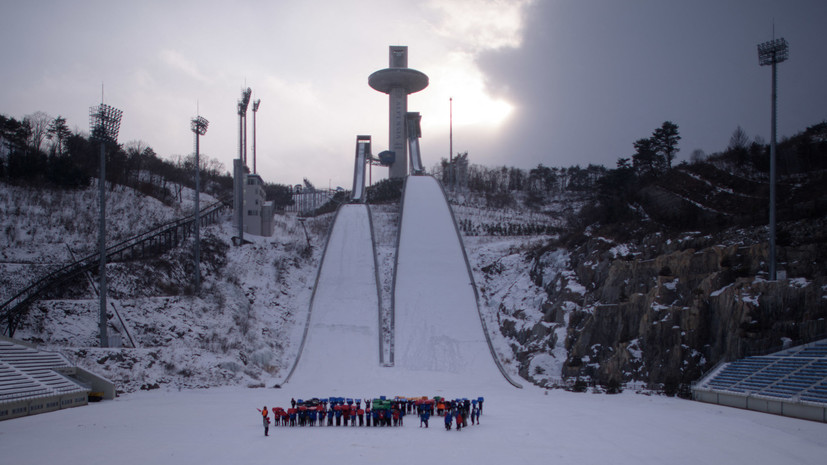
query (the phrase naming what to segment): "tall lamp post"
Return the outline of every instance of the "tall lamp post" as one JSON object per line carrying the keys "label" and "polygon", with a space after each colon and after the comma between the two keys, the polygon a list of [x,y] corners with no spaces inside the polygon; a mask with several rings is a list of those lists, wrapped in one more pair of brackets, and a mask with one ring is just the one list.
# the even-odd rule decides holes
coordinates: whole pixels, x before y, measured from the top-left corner
{"label": "tall lamp post", "polygon": [[789,48],[787,42],[783,37],[762,43],[757,46],[760,66],[771,65],[772,69],[772,84],[771,101],[772,99],[770,166],[770,179],[769,236],[769,280],[776,281],[776,270],[776,128],[777,74],[776,65],[788,59],[789,55]]}
{"label": "tall lamp post", "polygon": [[260,104],[260,99],[256,99],[253,103],[252,111],[253,115],[252,136],[253,135],[252,145],[253,167],[253,174],[257,174],[256,165],[256,114],[259,108]]}
{"label": "tall lamp post", "polygon": [[100,142],[100,166],[99,189],[100,212],[99,225],[99,289],[100,299],[99,322],[100,347],[108,347],[106,297],[107,293],[106,272],[106,247],[105,192],[106,157],[106,143],[116,143],[123,111],[102,103],[90,108],[90,117],[91,139]]}
{"label": "tall lamp post", "polygon": [[194,133],[195,145],[195,198],[194,215],[195,225],[194,232],[195,236],[194,255],[195,266],[194,283],[196,294],[200,293],[200,211],[200,153],[199,138],[206,133],[209,122],[201,116],[191,119],[191,128]]}
{"label": "tall lamp post", "polygon": [[242,98],[238,102],[237,108],[239,119],[239,155],[238,159],[234,161],[234,179],[236,216],[238,232],[238,244],[243,246],[244,226],[244,182],[246,163],[246,115],[251,95],[251,90],[249,87],[242,91]]}

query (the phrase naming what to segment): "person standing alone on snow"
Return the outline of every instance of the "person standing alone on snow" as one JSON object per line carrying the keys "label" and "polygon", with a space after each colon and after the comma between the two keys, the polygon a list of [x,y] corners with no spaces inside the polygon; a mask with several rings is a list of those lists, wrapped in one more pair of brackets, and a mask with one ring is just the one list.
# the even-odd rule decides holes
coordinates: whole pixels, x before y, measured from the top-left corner
{"label": "person standing alone on snow", "polygon": [[266,406],[264,406],[263,409],[259,410],[261,412],[262,416],[263,424],[264,428],[265,436],[268,436],[269,430],[270,419],[269,418],[269,414],[268,410]]}

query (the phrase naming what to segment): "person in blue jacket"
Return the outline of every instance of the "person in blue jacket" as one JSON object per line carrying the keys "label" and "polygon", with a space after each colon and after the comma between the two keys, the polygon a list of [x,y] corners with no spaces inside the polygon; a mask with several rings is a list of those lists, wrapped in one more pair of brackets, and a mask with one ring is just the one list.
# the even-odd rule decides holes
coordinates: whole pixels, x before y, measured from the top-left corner
{"label": "person in blue jacket", "polygon": [[448,410],[445,415],[445,426],[446,430],[450,430],[452,425],[452,413]]}
{"label": "person in blue jacket", "polygon": [[332,406],[332,404],[330,408],[327,412],[327,426],[332,426],[333,424],[334,410]]}
{"label": "person in blue jacket", "polygon": [[421,428],[424,422],[425,428],[428,428],[428,424],[430,413],[428,409],[421,409],[420,416],[420,426]]}

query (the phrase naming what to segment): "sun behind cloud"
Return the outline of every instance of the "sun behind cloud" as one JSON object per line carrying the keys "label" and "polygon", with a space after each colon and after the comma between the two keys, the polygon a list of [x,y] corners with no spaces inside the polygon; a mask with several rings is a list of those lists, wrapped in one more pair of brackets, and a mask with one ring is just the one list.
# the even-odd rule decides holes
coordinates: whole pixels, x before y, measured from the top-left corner
{"label": "sun behind cloud", "polygon": [[453,124],[458,127],[467,126],[480,126],[490,130],[498,127],[504,123],[514,111],[514,106],[509,102],[503,99],[496,98],[490,94],[486,88],[483,75],[473,62],[473,56],[465,53],[455,53],[446,61],[434,67],[429,69],[432,85],[429,93],[428,104],[436,107],[431,111],[440,117],[436,118],[434,124],[446,124],[450,116],[448,111],[449,99],[453,99]]}
{"label": "sun behind cloud", "polygon": [[493,50],[521,47],[523,39],[524,13],[534,0],[459,0],[450,2],[434,1],[427,5],[435,14],[431,29],[452,51],[440,57],[440,61],[428,64],[428,72],[431,82],[425,106],[437,117],[422,121],[425,127],[447,127],[449,99],[453,99],[453,124],[457,127],[472,127],[487,131],[495,130],[503,125],[516,110],[511,102],[494,95],[487,86],[485,76],[477,64],[476,59],[482,53]]}

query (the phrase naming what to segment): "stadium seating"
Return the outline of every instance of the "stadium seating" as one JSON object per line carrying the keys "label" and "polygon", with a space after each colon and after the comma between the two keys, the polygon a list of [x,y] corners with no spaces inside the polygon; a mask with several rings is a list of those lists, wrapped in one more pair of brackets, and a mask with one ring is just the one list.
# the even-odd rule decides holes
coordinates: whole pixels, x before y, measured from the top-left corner
{"label": "stadium seating", "polygon": [[0,342],[0,420],[49,411],[74,406],[85,405],[90,388],[61,374],[57,370],[69,368],[70,364],[61,354],[50,352],[42,352],[30,347],[7,340],[3,338]]}
{"label": "stadium seating", "polygon": [[784,400],[810,402],[827,404],[827,339],[818,342],[785,350],[771,355],[749,357],[725,364],[699,382],[698,386],[703,389],[746,394]]}

